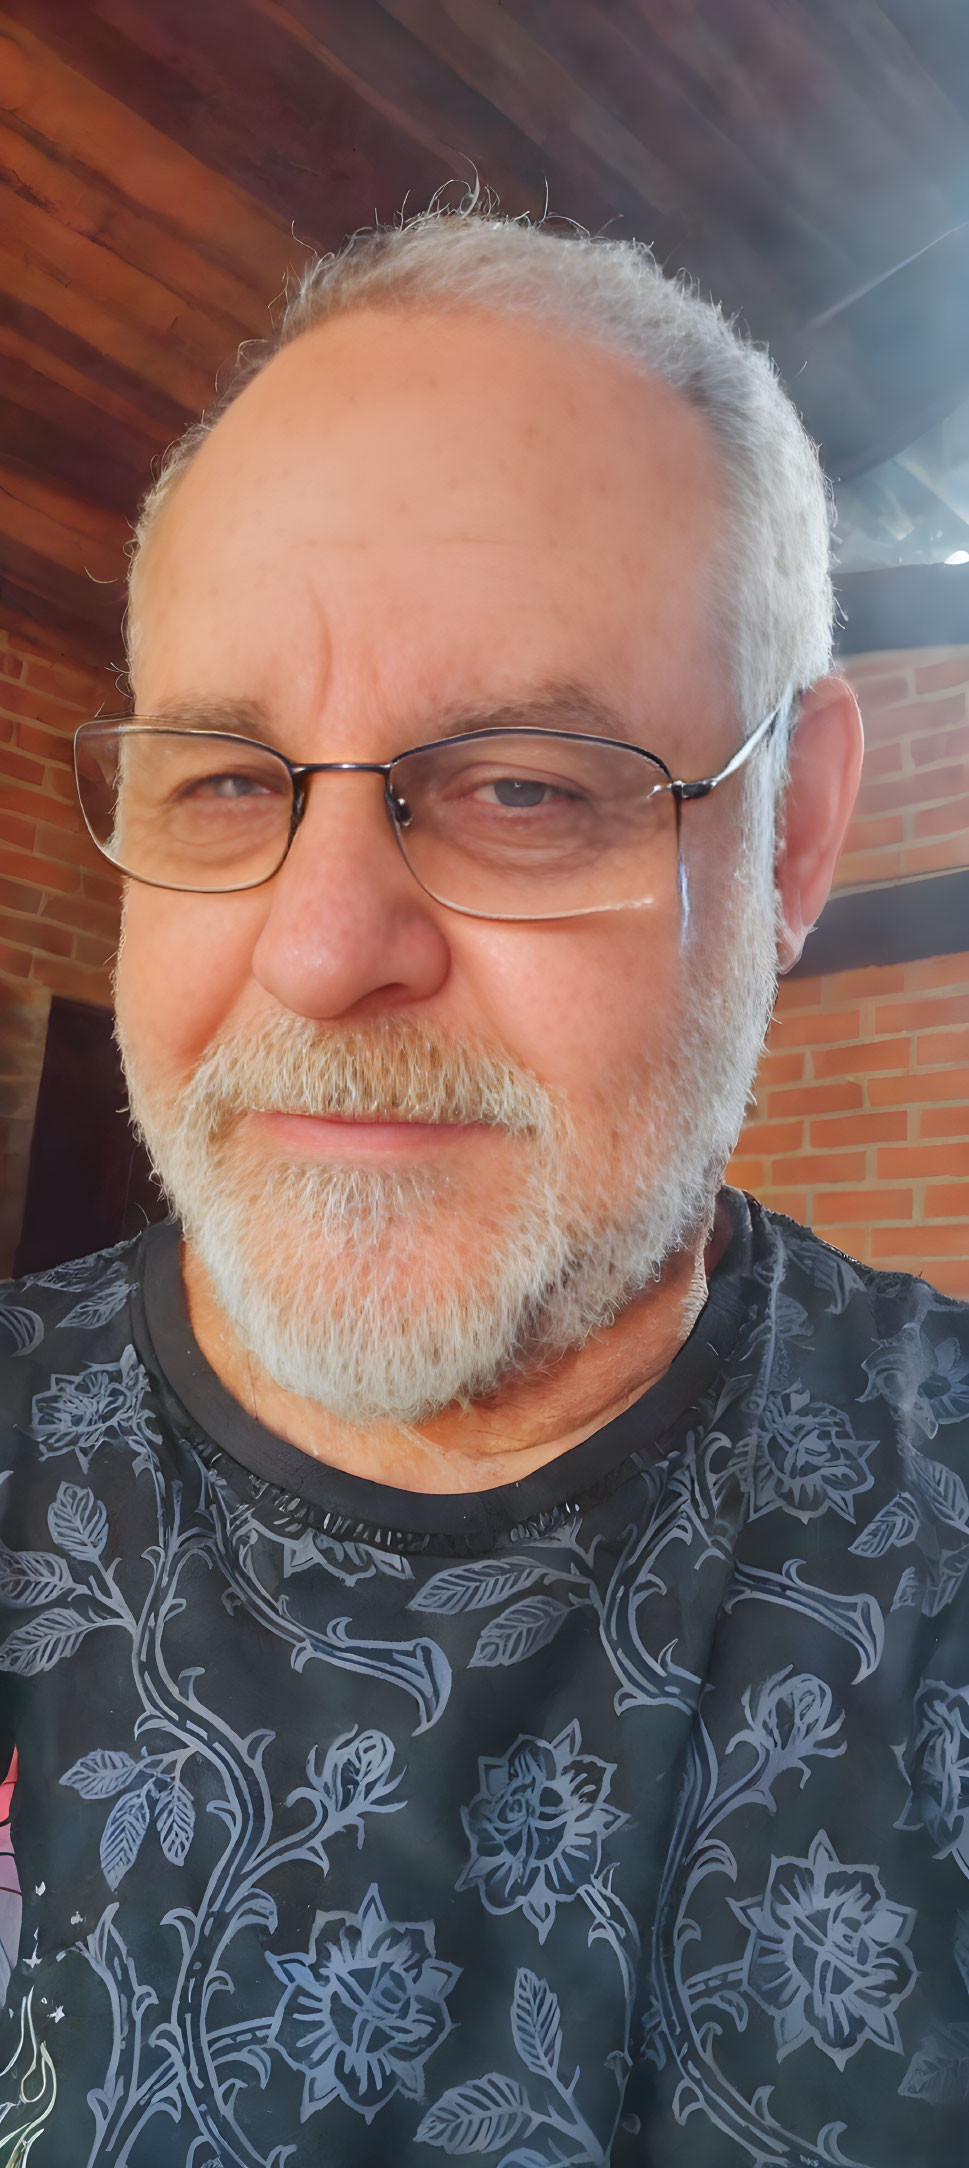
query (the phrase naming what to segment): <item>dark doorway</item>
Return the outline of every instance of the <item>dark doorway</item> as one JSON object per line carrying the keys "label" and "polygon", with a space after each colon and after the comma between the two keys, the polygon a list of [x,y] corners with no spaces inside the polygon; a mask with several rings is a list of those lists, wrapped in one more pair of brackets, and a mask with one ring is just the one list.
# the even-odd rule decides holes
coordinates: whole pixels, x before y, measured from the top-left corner
{"label": "dark doorway", "polygon": [[109,1012],[92,1004],[56,997],[52,999],[31,1146],[26,1203],[14,1268],[16,1274],[41,1271],[116,1243],[166,1214],[145,1153],[134,1136],[127,1113],[126,1092]]}

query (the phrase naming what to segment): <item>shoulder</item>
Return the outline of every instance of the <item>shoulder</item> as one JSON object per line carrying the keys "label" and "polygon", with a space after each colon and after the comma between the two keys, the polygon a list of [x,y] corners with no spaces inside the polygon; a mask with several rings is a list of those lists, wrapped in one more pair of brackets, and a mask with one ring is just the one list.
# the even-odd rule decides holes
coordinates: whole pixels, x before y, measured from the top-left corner
{"label": "shoulder", "polygon": [[851,1342],[855,1349],[867,1337],[873,1350],[904,1333],[909,1362],[931,1360],[940,1341],[969,1349],[969,1303],[944,1294],[920,1277],[896,1270],[880,1270],[845,1255],[806,1227],[757,1205],[754,1209],[764,1232],[764,1251],[773,1285],[789,1298],[799,1298],[812,1328],[833,1356],[842,1343]]}
{"label": "shoulder", "polygon": [[36,1442],[46,1426],[76,1402],[92,1398],[92,1388],[117,1366],[135,1361],[130,1303],[139,1275],[141,1238],[0,1286],[0,1466],[7,1468],[29,1440]]}
{"label": "shoulder", "polygon": [[[772,1288],[762,1328],[769,1340],[768,1376],[754,1462],[755,1500],[785,1505],[789,1512],[825,1516],[826,1542],[870,1561],[919,1542],[926,1555],[894,1594],[893,1609],[926,1596],[925,1609],[938,1609],[962,1587],[969,1602],[969,1307],[908,1274],[878,1271],[845,1257],[796,1224],[763,1214],[763,1258],[771,1261]],[[943,1572],[951,1546],[959,1552]]]}
{"label": "shoulder", "polygon": [[137,1276],[141,1236],[107,1249],[0,1285],[0,1358],[32,1353],[51,1332],[60,1329],[92,1329],[107,1324],[124,1306]]}

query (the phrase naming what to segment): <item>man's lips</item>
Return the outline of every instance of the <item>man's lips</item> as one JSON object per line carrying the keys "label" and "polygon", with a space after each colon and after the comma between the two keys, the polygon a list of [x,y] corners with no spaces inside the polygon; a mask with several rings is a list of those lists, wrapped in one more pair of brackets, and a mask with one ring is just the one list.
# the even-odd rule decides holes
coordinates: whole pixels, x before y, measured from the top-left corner
{"label": "man's lips", "polygon": [[481,1133],[485,1125],[476,1123],[422,1121],[388,1112],[316,1115],[268,1109],[250,1111],[243,1120],[268,1142],[284,1144],[310,1156],[343,1158],[412,1155],[443,1147]]}

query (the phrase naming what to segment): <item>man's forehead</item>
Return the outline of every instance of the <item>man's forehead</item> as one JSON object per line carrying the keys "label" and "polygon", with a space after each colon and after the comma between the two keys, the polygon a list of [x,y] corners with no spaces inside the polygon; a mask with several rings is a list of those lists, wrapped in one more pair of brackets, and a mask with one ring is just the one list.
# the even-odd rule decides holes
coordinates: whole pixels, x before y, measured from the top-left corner
{"label": "man's forehead", "polygon": [[373,317],[363,313],[311,331],[277,356],[226,414],[174,490],[144,555],[135,601],[142,634],[136,672],[140,708],[244,696],[275,711],[277,677],[285,672],[291,699],[318,715],[341,679],[400,717],[399,744],[478,725],[519,704],[546,727],[587,728],[644,743],[646,703],[668,719],[678,676],[693,676],[687,703],[708,706],[725,673],[711,658],[714,607],[708,579],[719,522],[720,473],[705,425],[683,400],[613,356],[529,324]]}
{"label": "man's forehead", "polygon": [[[610,700],[602,690],[570,680],[545,680],[508,697],[508,692],[434,700],[427,698],[413,706],[409,719],[410,736],[395,749],[405,751],[413,744],[444,735],[472,734],[505,729],[556,730],[600,736],[617,742],[646,743],[650,726],[648,709],[630,711],[618,700]],[[192,728],[256,738],[288,752],[294,724],[283,695],[278,701],[243,695],[180,697],[160,701],[152,708],[152,721],[176,728]]]}
{"label": "man's forehead", "polygon": [[[314,327],[274,355],[215,423],[173,494],[173,506],[184,493],[196,513],[204,486],[225,489],[235,475],[248,491],[269,492],[275,478],[317,461],[327,493],[348,471],[366,489],[359,501],[360,523],[355,533],[353,499],[334,503],[340,519],[333,537],[343,549],[370,538],[366,525],[368,500],[379,496],[385,514],[398,498],[416,537],[438,534],[443,503],[452,500],[460,518],[469,500],[486,513],[494,505],[506,521],[516,495],[534,512],[590,493],[615,499],[648,483],[682,497],[685,515],[699,486],[712,498],[722,486],[716,442],[704,416],[680,393],[624,355],[554,322],[457,308],[435,315],[418,309],[390,312],[362,308]],[[463,539],[487,543],[503,535],[486,523],[477,534],[472,525]],[[401,490],[414,481],[419,487],[403,500]],[[331,508],[328,492],[320,503],[321,515]]]}

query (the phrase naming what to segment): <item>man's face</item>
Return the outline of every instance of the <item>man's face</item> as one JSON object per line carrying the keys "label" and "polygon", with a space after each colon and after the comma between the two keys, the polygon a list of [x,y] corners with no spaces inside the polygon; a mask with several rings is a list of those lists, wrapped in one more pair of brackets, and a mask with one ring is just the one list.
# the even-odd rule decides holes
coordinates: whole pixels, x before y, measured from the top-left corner
{"label": "man's face", "polygon": [[[555,922],[505,923],[459,916],[425,896],[397,851],[377,776],[316,776],[289,858],[271,881],[249,893],[203,896],[130,885],[118,979],[119,1020],[136,1106],[209,1271],[241,1330],[258,1333],[236,1287],[275,1266],[270,1305],[303,1312],[304,1336],[352,1283],[356,1330],[385,1338],[393,1319],[432,1341],[443,1316],[473,1307],[476,1288],[496,1289],[523,1219],[536,1240],[553,1191],[558,1230],[538,1270],[561,1282],[599,1228],[613,1245],[634,1218],[642,1278],[657,1263],[640,1225],[651,1186],[664,1242],[685,1235],[666,1194],[719,1080],[710,1020],[735,984],[742,845],[740,782],[683,813],[690,928],[673,878],[660,884],[650,906]],[[565,727],[606,729],[659,754],[674,774],[704,774],[718,765],[740,736],[711,596],[711,549],[724,517],[717,459],[704,422],[672,392],[595,347],[519,320],[372,312],[353,315],[305,335],[273,360],[220,422],[169,501],[148,549],[138,592],[137,709],[179,721],[211,710],[298,761],[383,762],[407,748],[495,717],[554,720],[559,687]],[[332,1042],[361,1059],[440,1059],[441,1049],[505,1065],[533,1102],[534,1123],[337,1120],[293,1112],[295,1081]],[[212,1120],[203,1187],[231,1192],[236,1217],[205,1234],[165,1158],[165,1139],[198,1068],[227,1043],[234,1052],[231,1109]],[[483,1388],[514,1351],[508,1317],[494,1361],[440,1369],[438,1395]],[[629,1293],[629,1258],[599,1259],[598,1291],[574,1338]],[[736,1126],[764,1018],[758,1011],[727,1081],[727,1124]],[[286,1070],[259,1068],[251,1092],[237,1090],[248,1049],[290,1047]],[[330,1395],[347,1413],[376,1411],[384,1387]],[[339,1224],[312,1204],[322,1191],[343,1199]],[[219,1278],[215,1251],[245,1248]],[[539,1310],[534,1286],[523,1311],[534,1329]],[[410,1413],[434,1401],[412,1390]],[[715,1121],[713,1157],[728,1148]]]}

